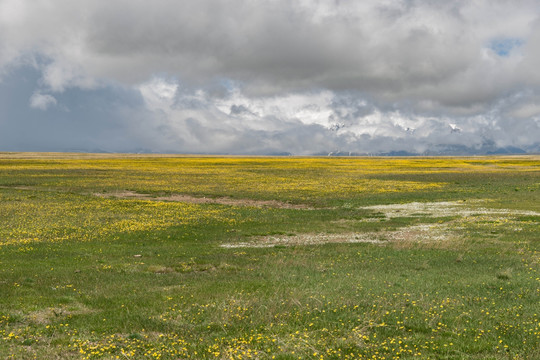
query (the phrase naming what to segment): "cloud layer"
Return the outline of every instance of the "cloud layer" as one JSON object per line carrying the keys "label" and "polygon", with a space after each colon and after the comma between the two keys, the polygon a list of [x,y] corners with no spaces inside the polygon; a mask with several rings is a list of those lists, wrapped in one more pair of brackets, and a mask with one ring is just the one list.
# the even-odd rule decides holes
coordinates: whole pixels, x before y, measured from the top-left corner
{"label": "cloud layer", "polygon": [[0,102],[4,102],[0,115],[0,150],[81,150],[228,153],[279,153],[310,154],[334,151],[366,153],[401,151],[424,153],[473,151],[480,153],[506,147],[520,148],[530,152],[540,152],[540,73],[536,69],[540,59],[540,6],[537,1],[435,1],[431,0],[369,1],[326,0],[293,2],[281,0],[264,1],[236,0],[226,2],[157,0],[151,3],[130,0],[74,2],[66,0],[48,1],[0,0]]}

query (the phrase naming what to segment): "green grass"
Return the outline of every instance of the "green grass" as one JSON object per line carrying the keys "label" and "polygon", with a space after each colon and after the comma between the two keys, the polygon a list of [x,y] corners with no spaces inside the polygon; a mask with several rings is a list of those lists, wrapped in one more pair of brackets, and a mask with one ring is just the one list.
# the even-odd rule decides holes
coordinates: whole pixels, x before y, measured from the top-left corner
{"label": "green grass", "polygon": [[[75,160],[72,155],[18,159],[8,154],[0,158],[0,279],[0,358],[4,359],[247,359],[415,359],[540,359],[540,186],[538,158],[418,159],[363,159],[320,159],[316,167],[305,166],[307,160],[260,158],[239,159],[143,158],[118,157]],[[314,209],[262,208],[213,204],[192,204],[98,197],[92,194],[124,190],[160,195],[180,193],[242,199],[271,199],[308,205]],[[368,205],[461,200],[479,213],[466,216],[456,214],[435,218],[422,211],[388,219],[383,213],[361,208]],[[383,239],[383,243],[324,243],[226,248],[223,244],[256,243],[263,238],[338,233],[363,235]],[[444,184],[439,187],[392,192],[360,191],[327,192],[325,187],[333,174],[345,182],[382,181]],[[286,178],[318,185],[297,196],[286,184]],[[420,226],[432,226],[449,235],[437,241],[416,230]],[[253,185],[262,177],[264,186],[242,190],[242,179]],[[484,208],[509,210],[495,215],[480,213]],[[273,185],[279,180],[283,187],[282,192]]]}

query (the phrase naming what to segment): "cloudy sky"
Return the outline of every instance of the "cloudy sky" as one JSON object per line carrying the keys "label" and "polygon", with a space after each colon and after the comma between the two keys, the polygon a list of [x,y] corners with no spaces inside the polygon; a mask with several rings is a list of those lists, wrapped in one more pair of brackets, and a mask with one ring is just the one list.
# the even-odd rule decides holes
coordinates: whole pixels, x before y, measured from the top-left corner
{"label": "cloudy sky", "polygon": [[0,151],[63,151],[162,152],[238,154],[319,154],[331,152],[382,153],[401,151],[416,153],[485,153],[501,148],[540,152],[540,4],[539,0],[361,0],[231,0],[227,1],[131,0],[0,0]]}

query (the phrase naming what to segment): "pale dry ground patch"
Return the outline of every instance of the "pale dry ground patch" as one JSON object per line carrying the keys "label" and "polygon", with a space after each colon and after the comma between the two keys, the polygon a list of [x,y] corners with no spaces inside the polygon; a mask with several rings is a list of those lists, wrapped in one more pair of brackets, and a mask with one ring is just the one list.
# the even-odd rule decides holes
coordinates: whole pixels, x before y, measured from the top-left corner
{"label": "pale dry ground patch", "polygon": [[378,244],[383,242],[381,240],[374,238],[370,238],[368,233],[354,233],[332,234],[318,233],[320,234],[306,234],[283,236],[266,236],[254,237],[252,241],[247,242],[243,242],[222,244],[221,247],[228,248],[243,248],[247,247],[254,248],[260,248],[280,246],[307,245],[314,245],[326,243],[374,243]]}
{"label": "pale dry ground patch", "polygon": [[[437,218],[450,217],[455,219],[444,222],[410,225],[394,230],[362,232],[304,234],[288,236],[263,236],[253,237],[251,241],[243,242],[222,244],[221,247],[228,248],[259,248],[280,246],[315,245],[330,243],[369,243],[381,245],[391,245],[395,247],[408,247],[416,243],[439,248],[449,248],[465,241],[465,228],[467,224],[474,224],[495,222],[513,224],[513,219],[518,216],[540,216],[540,212],[519,210],[488,208],[477,204],[487,204],[487,200],[467,201],[413,203],[368,206],[360,209],[374,211],[383,215],[377,218],[370,217],[357,220],[340,220],[336,222],[372,222],[401,217],[416,217]],[[517,227],[513,231],[521,231],[521,228]]]}
{"label": "pale dry ground patch", "polygon": [[[194,204],[215,204],[245,207],[270,208],[289,209],[312,210],[316,209],[304,204],[294,204],[273,200],[234,199],[227,197],[210,198],[204,197],[199,197],[183,194],[174,194],[166,196],[153,196],[150,194],[134,192],[134,191],[125,190],[116,192],[104,193],[92,193],[91,195],[103,198],[128,199],[173,202],[180,202]],[[65,190],[42,188],[31,186],[0,186],[0,189],[35,191],[56,192],[65,193]]]}
{"label": "pale dry ground patch", "polygon": [[292,204],[275,200],[263,200],[241,199],[235,199],[227,197],[210,198],[204,197],[198,197],[182,194],[175,194],[167,196],[153,196],[149,194],[139,193],[131,191],[121,191],[123,192],[103,193],[94,193],[95,196],[108,198],[131,199],[135,199],[155,201],[159,201],[180,202],[196,204],[216,204],[233,206],[254,207],[262,208],[267,207],[271,208],[290,209],[312,210],[315,209],[303,204]]}
{"label": "pale dry ground patch", "polygon": [[0,186],[0,189],[15,190],[33,191],[52,192],[64,193],[68,192],[67,190],[63,190],[46,188],[40,188],[32,186],[27,186],[21,185],[23,186]]}
{"label": "pale dry ground patch", "polygon": [[[92,193],[91,195],[103,198],[128,199],[173,202],[180,202],[194,204],[215,204],[245,207],[270,208],[288,209],[315,210],[314,208],[304,204],[295,204],[274,200],[235,199],[227,197],[210,198],[204,197],[199,197],[183,194],[174,194],[166,196],[154,196],[150,194],[136,192],[127,190],[107,193]],[[19,190],[35,191],[54,192],[64,193],[69,191],[65,190],[42,188],[31,186],[0,186],[0,189]]]}
{"label": "pale dry ground patch", "polygon": [[419,242],[430,243],[447,241],[457,239],[460,237],[458,233],[452,231],[442,224],[423,224],[406,227],[396,230],[390,231],[368,232],[352,232],[332,234],[326,233],[290,235],[288,236],[258,236],[247,242],[230,243],[222,244],[221,247],[228,248],[262,248],[280,246],[313,245],[317,245],[331,243],[368,243],[382,245],[399,242]]}
{"label": "pale dry ground patch", "polygon": [[24,320],[19,325],[24,326],[30,324],[47,325],[59,320],[63,320],[76,315],[81,315],[95,313],[99,310],[91,309],[82,303],[74,302],[69,304],[56,306],[32,311],[26,313],[20,312],[14,313],[21,316]]}
{"label": "pale dry ground patch", "polygon": [[378,205],[363,207],[360,209],[370,210],[382,213],[386,218],[424,216],[437,218],[440,217],[466,217],[482,215],[495,216],[536,216],[540,215],[538,212],[525,210],[503,209],[490,208],[483,206],[477,206],[483,204],[487,204],[489,200],[472,200],[468,201],[427,202],[416,202],[400,204]]}

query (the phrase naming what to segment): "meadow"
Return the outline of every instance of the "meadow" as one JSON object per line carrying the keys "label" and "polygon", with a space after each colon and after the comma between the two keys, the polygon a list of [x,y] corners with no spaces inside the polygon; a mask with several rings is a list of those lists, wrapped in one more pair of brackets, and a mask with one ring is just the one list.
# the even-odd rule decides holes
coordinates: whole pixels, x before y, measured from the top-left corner
{"label": "meadow", "polygon": [[540,359],[540,156],[492,157],[373,158],[205,157],[142,155],[0,153],[0,359]]}

